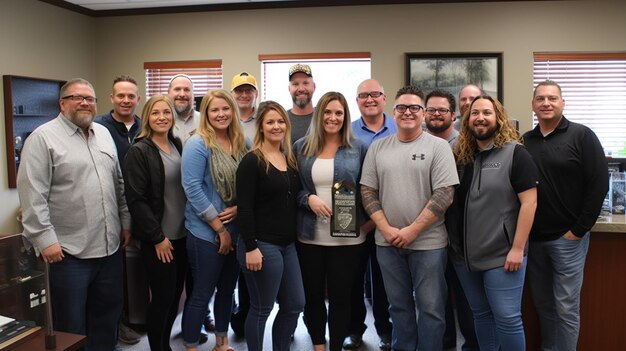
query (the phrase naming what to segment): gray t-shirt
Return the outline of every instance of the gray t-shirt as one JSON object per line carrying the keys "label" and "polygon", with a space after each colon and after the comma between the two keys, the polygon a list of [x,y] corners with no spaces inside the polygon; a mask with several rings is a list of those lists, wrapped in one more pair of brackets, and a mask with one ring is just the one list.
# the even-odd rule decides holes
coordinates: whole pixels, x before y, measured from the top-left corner
{"label": "gray t-shirt", "polygon": [[308,131],[313,117],[313,113],[305,115],[297,115],[293,114],[291,109],[286,112],[288,112],[288,116],[291,126],[291,139],[292,145],[299,139],[306,135]]}
{"label": "gray t-shirt", "polygon": [[179,239],[185,237],[184,216],[186,201],[185,193],[182,187],[181,178],[181,156],[174,144],[170,142],[170,153],[168,154],[159,148],[160,155],[163,162],[165,178],[164,187],[164,211],[161,225],[164,235],[171,240]]}
{"label": "gray t-shirt", "polygon": [[[431,197],[435,189],[459,184],[454,158],[450,147],[446,141],[423,132],[418,138],[410,142],[401,142],[395,134],[374,142],[369,149],[364,162],[360,184],[378,189],[383,211],[390,225],[400,228],[410,225],[419,215]],[[406,248],[413,250],[429,250],[447,247],[448,240],[443,217],[418,236],[416,240]],[[376,244],[382,246],[390,246],[377,228],[375,238]]]}

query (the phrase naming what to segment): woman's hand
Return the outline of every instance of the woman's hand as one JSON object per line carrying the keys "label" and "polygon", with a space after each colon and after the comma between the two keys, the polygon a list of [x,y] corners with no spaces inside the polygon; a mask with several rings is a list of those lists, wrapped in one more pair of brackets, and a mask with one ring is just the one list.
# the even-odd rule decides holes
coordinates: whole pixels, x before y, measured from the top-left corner
{"label": "woman's hand", "polygon": [[311,194],[308,198],[308,205],[312,212],[318,217],[330,217],[332,214],[332,209],[320,198],[316,194]]}
{"label": "woman's hand", "polygon": [[218,217],[223,224],[225,224],[229,223],[236,218],[237,214],[237,207],[236,205],[234,206],[228,207],[218,214]]}
{"label": "woman's hand", "polygon": [[165,238],[164,240],[159,243],[155,245],[155,249],[158,260],[164,263],[169,263],[173,260],[173,256],[172,251],[173,251],[173,247],[171,243],[168,238]]}
{"label": "woman's hand", "polygon": [[506,260],[504,267],[504,271],[513,272],[517,271],[522,268],[524,256],[524,250],[513,247],[507,255]]}
{"label": "woman's hand", "polygon": [[250,271],[260,271],[262,268],[263,260],[263,256],[259,248],[257,248],[251,251],[247,252],[246,253],[246,268]]}
{"label": "woman's hand", "polygon": [[222,232],[217,234],[217,237],[219,245],[218,253],[219,253],[223,255],[228,255],[231,251],[235,250],[232,244],[232,242],[231,236],[227,229],[225,229]]}

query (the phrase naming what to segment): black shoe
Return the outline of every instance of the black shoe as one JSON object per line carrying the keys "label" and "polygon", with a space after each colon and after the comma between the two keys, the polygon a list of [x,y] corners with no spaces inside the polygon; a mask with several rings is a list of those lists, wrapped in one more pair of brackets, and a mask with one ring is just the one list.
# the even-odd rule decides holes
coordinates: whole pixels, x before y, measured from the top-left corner
{"label": "black shoe", "polygon": [[203,344],[207,342],[208,340],[208,335],[206,333],[202,333],[201,331],[199,338],[199,344]]}
{"label": "black shoe", "polygon": [[380,336],[380,340],[379,345],[378,345],[381,350],[391,350],[391,335],[387,334],[385,334]]}
{"label": "black shoe", "polygon": [[353,350],[359,348],[362,344],[362,336],[353,334],[348,336],[344,339],[343,346],[343,348],[347,350]]}
{"label": "black shoe", "polygon": [[211,332],[215,331],[215,326],[214,321],[210,316],[206,316],[203,323],[204,327],[207,332]]}

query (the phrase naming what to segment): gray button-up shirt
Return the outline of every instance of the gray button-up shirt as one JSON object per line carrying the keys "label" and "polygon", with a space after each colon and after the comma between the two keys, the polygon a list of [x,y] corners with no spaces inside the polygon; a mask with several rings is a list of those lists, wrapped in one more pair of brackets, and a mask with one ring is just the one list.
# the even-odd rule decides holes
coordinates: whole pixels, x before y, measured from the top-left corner
{"label": "gray button-up shirt", "polygon": [[193,115],[188,117],[185,120],[176,114],[173,133],[176,137],[180,138],[184,146],[188,138],[192,136],[195,132],[199,125],[200,119],[200,113],[194,110]]}
{"label": "gray button-up shirt", "polygon": [[92,123],[87,139],[81,129],[60,113],[57,118],[37,128],[27,139],[24,146],[17,179],[18,191],[23,212],[24,235],[39,252],[58,241],[64,252],[82,259],[109,256],[119,250],[121,228],[130,229],[130,217],[125,200],[123,179],[117,156],[115,145],[108,130],[100,124]]}

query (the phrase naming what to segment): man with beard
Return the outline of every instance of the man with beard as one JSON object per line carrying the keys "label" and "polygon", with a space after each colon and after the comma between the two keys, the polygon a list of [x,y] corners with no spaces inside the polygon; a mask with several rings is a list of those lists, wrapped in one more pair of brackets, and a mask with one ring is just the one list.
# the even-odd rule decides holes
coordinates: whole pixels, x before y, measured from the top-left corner
{"label": "man with beard", "polygon": [[[459,325],[462,334],[465,340],[462,350],[466,351],[473,350],[478,350],[478,346],[474,329],[473,318],[471,310],[452,264],[449,260],[445,272],[446,282],[448,286],[448,296],[446,302],[446,327],[444,335],[444,349],[456,349],[456,342],[457,336],[456,329],[455,314],[452,306],[456,306]],[[455,145],[459,132],[454,129],[453,122],[456,119],[455,114],[455,107],[456,103],[453,95],[446,91],[437,89],[429,93],[426,97],[425,122],[428,133],[443,139],[447,141],[452,149],[454,150]],[[446,220],[450,214],[450,210],[446,214]],[[446,225],[448,231],[452,230]]]}
{"label": "man with beard", "polygon": [[[110,99],[113,108],[109,113],[95,117],[94,122],[101,124],[108,129],[113,139],[116,146],[118,159],[121,167],[123,167],[125,156],[140,128],[140,119],[134,112],[136,107],[140,100],[139,90],[136,81],[133,77],[126,75],[122,75],[114,79]],[[138,343],[140,341],[141,335],[134,331],[123,317],[119,327],[119,333],[118,338],[120,342],[131,345]],[[139,294],[136,295],[148,297],[149,293],[147,284],[144,280],[143,284],[136,282],[132,282],[132,289]],[[136,246],[130,245],[126,251],[139,251]],[[128,289],[128,280],[126,280],[125,291]],[[127,269],[126,261],[124,261],[124,269]],[[147,305],[148,301],[142,301]]]}
{"label": "man with beard", "polygon": [[22,152],[23,158],[18,172],[17,187],[23,213],[23,234],[50,267],[50,282],[54,329],[87,336],[85,350],[113,350],[116,344],[119,318],[122,310],[123,292],[121,247],[125,247],[130,239],[130,217],[124,196],[124,183],[117,156],[116,148],[110,133],[104,126],[92,122],[96,113],[96,97],[92,85],[84,79],[76,78],[67,82],[60,90],[60,113],[55,119],[40,126],[27,138]]}
{"label": "man with beard", "polygon": [[194,134],[199,124],[200,113],[194,109],[194,102],[193,83],[190,77],[184,74],[177,74],[170,81],[168,91],[168,96],[174,104],[176,115],[173,132],[175,136],[179,137],[184,145],[187,139]]}
{"label": "man with beard", "polygon": [[477,86],[473,84],[469,84],[463,87],[459,93],[459,106],[460,116],[457,117],[454,123],[454,129],[459,131],[461,127],[462,118],[465,113],[469,107],[472,101],[478,96],[482,95],[483,93],[482,89]]}
{"label": "man with beard", "polygon": [[583,282],[584,265],[590,239],[590,230],[596,221],[609,186],[606,158],[601,144],[594,132],[586,126],[569,121],[563,114],[565,103],[559,83],[548,80],[538,84],[533,92],[532,108],[538,120],[538,126],[524,134],[524,142],[539,169],[538,206],[530,236],[530,251],[528,267],[528,279],[541,326],[542,350],[576,350],[580,326],[580,293]]}
{"label": "man with beard", "polygon": [[312,97],[316,87],[312,77],[312,72],[310,66],[303,64],[296,64],[289,68],[289,90],[293,103],[292,109],[287,110],[291,126],[291,140],[292,144],[305,135],[308,131],[312,118],[314,110],[312,101]]}
{"label": "man with beard", "polygon": [[245,136],[252,142],[256,133],[256,104],[258,96],[257,82],[254,76],[246,72],[241,72],[233,77],[231,84],[231,92],[237,103],[239,109],[241,125],[242,125]]}
{"label": "man with beard", "polygon": [[426,97],[425,104],[426,104],[425,113],[425,122],[427,130],[430,134],[448,141],[449,145],[453,148],[459,132],[453,128],[453,123],[456,119],[455,114],[455,99],[453,95],[446,91],[437,89],[429,93]]}
{"label": "man with beard", "polygon": [[503,350],[520,351],[525,350],[525,338],[521,312],[522,293],[527,260],[526,244],[537,205],[537,170],[529,153],[520,143],[520,135],[513,127],[503,106],[495,99],[487,95],[482,95],[473,100],[457,141],[455,151],[457,162],[462,168],[461,184],[456,191],[455,201],[448,211],[457,209],[462,216],[448,216],[448,227],[455,227],[449,231],[450,245],[449,254],[474,315],[476,335],[481,350]]}
{"label": "man with beard", "polygon": [[[366,308],[364,301],[364,284],[365,274],[368,264],[370,268],[371,298],[375,329],[380,338],[379,349],[390,350],[392,326],[388,310],[389,306],[376,254],[376,246],[374,242],[374,229],[373,225],[366,237],[365,251],[361,259],[360,268],[352,288],[351,320],[349,334],[345,339],[343,345],[344,349],[351,350],[359,348],[362,343],[362,336],[368,326],[365,324]],[[368,146],[374,141],[396,133],[397,129],[393,118],[385,114],[386,98],[382,85],[376,79],[367,79],[359,84],[357,88],[357,104],[361,113],[361,117],[351,123],[354,135]]]}
{"label": "man with beard", "polygon": [[447,142],[422,131],[424,93],[416,86],[407,86],[397,91],[394,109],[397,133],[376,141],[369,147],[364,163],[360,180],[363,206],[376,226],[375,238],[378,258],[390,306],[389,310],[393,324],[391,349],[398,350],[441,351],[445,324],[445,302],[447,291],[444,274],[446,265],[448,240],[444,222],[444,215],[453,198],[458,179],[453,155]]}

